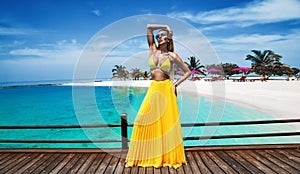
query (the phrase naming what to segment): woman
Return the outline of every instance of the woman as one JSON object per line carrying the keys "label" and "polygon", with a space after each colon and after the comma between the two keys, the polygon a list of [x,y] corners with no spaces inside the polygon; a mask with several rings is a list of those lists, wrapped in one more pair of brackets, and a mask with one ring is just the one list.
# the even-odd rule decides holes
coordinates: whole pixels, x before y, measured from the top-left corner
{"label": "woman", "polygon": [[[143,101],[135,120],[131,139],[126,161],[126,167],[132,166],[153,167],[160,168],[158,167],[167,166],[177,168],[186,163],[183,144],[178,107],[175,93],[176,87],[190,76],[190,71],[179,56],[172,51],[174,50],[172,36],[173,33],[169,26],[165,25],[153,25],[147,25],[147,36],[150,52],[150,57],[148,62],[152,78],[151,84]],[[185,73],[178,81],[172,83],[171,79],[173,76],[174,64],[181,68]],[[158,43],[158,47],[155,42],[153,32],[153,30],[160,30],[155,37]]]}

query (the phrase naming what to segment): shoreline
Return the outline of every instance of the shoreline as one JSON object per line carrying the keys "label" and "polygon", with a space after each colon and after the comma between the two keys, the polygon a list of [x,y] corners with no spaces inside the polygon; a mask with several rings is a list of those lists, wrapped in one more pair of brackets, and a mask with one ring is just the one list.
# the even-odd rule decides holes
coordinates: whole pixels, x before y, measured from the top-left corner
{"label": "shoreline", "polygon": [[[298,107],[298,103],[300,99],[300,81],[271,80],[269,80],[266,82],[257,81],[253,82],[234,82],[231,80],[218,81],[212,82],[208,82],[202,80],[198,81],[186,81],[181,84],[178,88],[178,92],[189,92],[208,97],[214,100],[219,99],[226,101],[245,107],[267,113],[277,118],[281,119],[300,118],[300,115]],[[93,82],[73,83],[69,83],[61,84],[61,86],[119,86],[142,87],[149,87],[152,80],[139,80],[133,81],[111,81]]]}

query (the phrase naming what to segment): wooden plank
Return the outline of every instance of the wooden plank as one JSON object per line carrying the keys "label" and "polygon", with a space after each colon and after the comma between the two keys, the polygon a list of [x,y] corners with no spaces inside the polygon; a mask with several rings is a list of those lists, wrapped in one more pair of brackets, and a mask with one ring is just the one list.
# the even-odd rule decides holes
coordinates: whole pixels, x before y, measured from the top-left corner
{"label": "wooden plank", "polygon": [[248,156],[250,155],[248,154],[252,152],[248,150],[237,150],[236,153],[238,154],[248,161],[252,164],[256,166],[257,168],[265,173],[272,174],[270,173],[275,173],[273,174],[277,173],[275,172],[267,166],[265,165],[255,158],[251,157],[253,156]]}
{"label": "wooden plank", "polygon": [[1,165],[1,161],[4,159],[5,159],[10,156],[10,153],[0,153],[0,163]]}
{"label": "wooden plank", "polygon": [[177,170],[179,169],[175,169],[172,167],[167,168],[169,169],[169,173],[172,174],[177,174]]}
{"label": "wooden plank", "polygon": [[14,168],[17,164],[21,162],[27,158],[26,154],[22,154],[24,153],[20,154],[21,156],[19,158],[15,158],[11,159],[8,161],[10,163],[3,168],[1,170],[2,173],[8,173],[8,171]]}
{"label": "wooden plank", "polygon": [[130,167],[126,167],[125,169],[124,167],[123,174],[130,174],[131,173],[131,169],[133,168]]}
{"label": "wooden plank", "polygon": [[236,161],[226,153],[222,151],[215,151],[213,152],[226,162],[236,171],[239,173],[248,174],[250,174],[250,172],[238,162]]}
{"label": "wooden plank", "polygon": [[229,165],[224,161],[217,155],[214,152],[210,151],[206,151],[205,154],[213,161],[226,173],[231,173],[236,174],[237,172],[230,166],[232,165]]}
{"label": "wooden plank", "polygon": [[209,156],[208,157],[204,151],[201,151],[197,153],[201,156],[201,157],[203,160],[203,161],[213,174],[214,173],[223,174],[224,172]]}
{"label": "wooden plank", "polygon": [[125,166],[125,161],[127,154],[125,153],[121,153],[120,157],[120,161],[119,159],[118,163],[116,167],[115,174],[122,174]]}
{"label": "wooden plank", "polygon": [[113,156],[104,173],[107,174],[109,174],[114,173],[114,172],[116,168],[120,158],[120,154],[115,154],[117,155],[113,155]]}
{"label": "wooden plank", "polygon": [[99,153],[101,154],[97,154],[97,156],[96,156],[94,161],[92,163],[88,169],[85,173],[87,174],[91,174],[95,173],[95,172],[101,163],[104,158],[105,154],[106,153]]}
{"label": "wooden plank", "polygon": [[273,155],[271,156],[274,156],[282,161],[287,164],[298,170],[300,168],[296,168],[299,167],[299,163],[294,162],[296,161],[288,160],[290,159],[285,156],[281,154],[276,151],[270,150],[264,150],[268,153]]}
{"label": "wooden plank", "polygon": [[72,157],[70,161],[68,161],[68,163],[58,172],[61,174],[69,173],[69,171],[76,163],[83,155],[84,154],[75,154],[73,158]]}
{"label": "wooden plank", "polygon": [[25,154],[22,153],[18,153],[20,154],[12,154],[14,155],[6,160],[2,160],[5,161],[1,164],[0,168],[0,172],[1,171],[5,168],[10,165],[13,165],[13,162],[20,158]]}
{"label": "wooden plank", "polygon": [[76,154],[71,154],[73,153],[69,154],[62,160],[64,161],[62,161],[56,166],[54,167],[56,168],[51,169],[53,170],[48,173],[50,174],[54,174],[59,173],[60,170],[72,159],[75,155]]}
{"label": "wooden plank", "polygon": [[161,174],[161,172],[160,168],[153,168],[154,170],[154,174]]}
{"label": "wooden plank", "polygon": [[248,153],[249,155],[258,160],[270,168],[275,172],[280,173],[288,173],[288,171],[287,171],[275,164],[267,158],[256,152],[257,151],[252,150],[251,153]]}
{"label": "wooden plank", "polygon": [[46,154],[34,153],[32,154],[37,154],[37,157],[33,158],[31,158],[33,159],[29,161],[19,169],[18,170],[18,171],[14,173],[22,173],[35,163],[41,159],[42,159],[42,157]]}
{"label": "wooden plank", "polygon": [[182,165],[184,172],[184,173],[188,174],[192,173],[191,166],[187,156],[187,152],[185,153],[186,157],[187,164],[183,165]]}
{"label": "wooden plank", "polygon": [[14,156],[18,155],[19,154],[8,153],[9,157],[8,155],[7,157],[2,159],[1,161],[0,159],[0,171],[2,169],[7,165],[9,164],[6,164],[6,162],[14,158]]}
{"label": "wooden plank", "polygon": [[146,170],[146,174],[153,174],[154,172],[154,168],[152,167],[147,167]]}
{"label": "wooden plank", "polygon": [[152,173],[189,173],[209,173],[213,171],[213,173],[264,173],[300,173],[300,158],[298,157],[299,153],[296,149],[273,149],[261,150],[249,150],[203,151],[186,151],[187,163],[176,170],[170,167],[164,167],[157,169],[150,167],[145,168],[141,167],[125,168],[124,165],[126,154],[123,152],[121,156],[115,156],[111,154],[101,153],[86,153],[83,155],[80,153],[24,153],[0,153],[1,161],[0,159],[2,169],[0,173],[53,173],[101,173],[105,172],[112,173],[141,173],[145,174]]}
{"label": "wooden plank", "polygon": [[180,166],[180,167],[176,169],[177,173],[180,174],[184,174],[185,172],[183,166]]}
{"label": "wooden plank", "polygon": [[291,166],[285,163],[279,159],[268,153],[264,150],[256,150],[254,151],[260,154],[277,165],[285,170],[290,172],[291,173],[297,173],[297,170]]}
{"label": "wooden plank", "polygon": [[138,174],[145,174],[146,172],[146,168],[144,167],[139,167],[138,170]]}
{"label": "wooden plank", "polygon": [[79,160],[73,165],[69,172],[70,173],[77,173],[77,172],[85,163],[89,157],[90,156],[92,155],[90,154],[83,154]]}
{"label": "wooden plank", "polygon": [[285,156],[290,160],[291,160],[297,163],[298,164],[300,164],[300,157],[294,156],[294,155],[289,153],[286,151],[278,149],[278,150],[275,151],[277,152],[284,155]]}
{"label": "wooden plank", "polygon": [[204,163],[203,160],[198,153],[198,152],[195,151],[191,153],[193,154],[193,155],[197,165],[198,165],[199,168],[201,173],[210,174],[211,172]]}
{"label": "wooden plank", "polygon": [[52,154],[44,154],[41,159],[37,161],[24,171],[24,173],[32,173],[46,161],[54,155]]}
{"label": "wooden plank", "polygon": [[161,167],[161,173],[164,174],[168,174],[169,172],[168,167]]}
{"label": "wooden plank", "polygon": [[295,151],[297,150],[292,149],[288,149],[284,151],[289,152],[287,153],[291,154],[299,158],[300,158],[300,152]]}
{"label": "wooden plank", "polygon": [[130,167],[126,167],[125,169],[124,167],[123,174],[130,174],[131,173],[131,169],[133,168]]}
{"label": "wooden plank", "polygon": [[234,151],[228,150],[227,152],[226,150],[226,154],[237,161],[238,162],[244,167],[250,171],[252,172],[250,173],[262,173],[262,171],[260,170],[255,166],[250,163],[250,162],[246,160]]}
{"label": "wooden plank", "polygon": [[18,172],[21,168],[31,161],[39,156],[39,154],[35,153],[33,154],[25,154],[25,159],[20,161],[21,162],[16,161],[16,163],[14,167],[12,167],[12,169],[8,171],[0,171],[4,173],[4,172],[7,173],[21,173],[19,172]]}
{"label": "wooden plank", "polygon": [[186,157],[187,162],[188,160],[188,165],[185,166],[191,171],[188,172],[192,173],[196,173],[199,172],[199,169],[195,160],[193,156],[192,152],[187,152],[185,153]]}
{"label": "wooden plank", "polygon": [[77,172],[78,173],[86,173],[86,172],[90,167],[96,158],[97,156],[97,154],[95,153],[91,154],[90,155],[84,162],[82,166],[81,164],[81,166]]}
{"label": "wooden plank", "polygon": [[39,173],[43,174],[49,174],[52,169],[54,169],[59,163],[63,161],[63,159],[68,155],[66,154],[59,154],[58,158],[56,159],[54,160],[56,161],[51,162],[44,170]]}
{"label": "wooden plank", "polygon": [[107,153],[104,157],[104,159],[103,159],[101,164],[98,168],[96,172],[97,173],[104,173],[106,169],[106,167],[107,167],[109,163],[112,158],[112,155],[108,154]]}
{"label": "wooden plank", "polygon": [[37,167],[39,168],[37,168],[32,172],[37,173],[41,173],[41,171],[42,171],[48,166],[52,163],[54,163],[57,158],[58,158],[60,154],[53,154],[51,157],[44,161],[44,163],[43,163],[39,166]]}
{"label": "wooden plank", "polygon": [[192,152],[186,152],[186,156],[191,170],[192,171],[191,173],[199,174],[201,173],[199,168],[198,167],[197,163],[194,158]]}
{"label": "wooden plank", "polygon": [[139,169],[139,167],[135,166],[136,167],[132,167],[131,172],[131,174],[137,174]]}

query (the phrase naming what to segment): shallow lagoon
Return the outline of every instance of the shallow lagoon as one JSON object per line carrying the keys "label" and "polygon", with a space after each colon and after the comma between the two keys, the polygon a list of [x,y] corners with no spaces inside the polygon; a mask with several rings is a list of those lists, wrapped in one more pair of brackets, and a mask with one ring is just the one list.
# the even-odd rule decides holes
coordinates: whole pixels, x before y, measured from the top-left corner
{"label": "shallow lagoon", "polygon": [[[123,112],[128,114],[128,122],[133,124],[135,116],[148,88],[136,87],[92,87],[50,86],[32,86],[28,87],[4,88],[0,89],[0,125],[68,125],[120,123],[120,116]],[[177,98],[181,116],[181,123],[186,123],[232,121],[261,120],[271,120],[276,118],[271,115],[244,107],[228,102],[203,96],[199,96],[189,93],[179,93]],[[1,139],[75,139],[120,139],[120,128],[90,128],[88,129],[53,129],[1,130]],[[271,124],[272,125],[216,126],[212,126],[183,128],[183,136],[202,136],[221,135],[251,133],[266,133],[280,131],[295,131],[293,126]],[[185,141],[185,145],[228,145],[274,143],[288,143],[299,142],[299,136],[295,137],[250,138]],[[53,147],[58,148],[65,147],[72,148],[120,147],[122,143],[112,143],[100,144],[88,143],[84,144],[80,143],[74,144],[33,144],[1,143],[0,148],[12,148],[31,147],[44,148]],[[131,128],[129,128],[129,137],[131,132]]]}

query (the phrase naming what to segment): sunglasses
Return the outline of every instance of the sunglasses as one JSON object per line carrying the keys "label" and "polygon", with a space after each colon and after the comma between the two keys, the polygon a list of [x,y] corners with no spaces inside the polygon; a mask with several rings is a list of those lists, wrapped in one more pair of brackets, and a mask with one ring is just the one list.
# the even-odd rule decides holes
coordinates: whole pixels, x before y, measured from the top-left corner
{"label": "sunglasses", "polygon": [[165,33],[160,33],[155,36],[155,38],[158,40],[161,36],[163,38],[167,37],[167,34]]}

